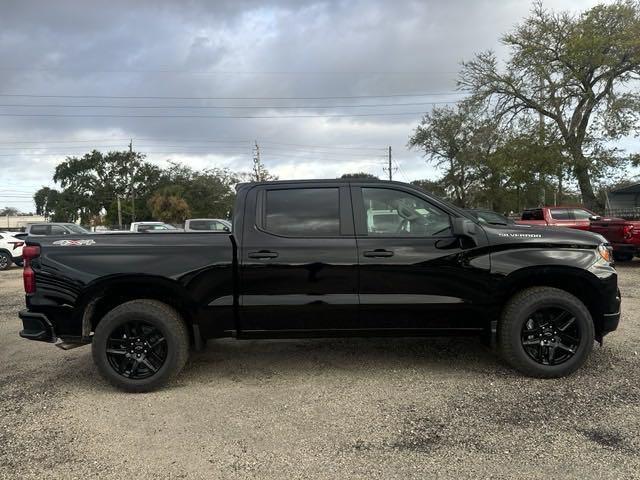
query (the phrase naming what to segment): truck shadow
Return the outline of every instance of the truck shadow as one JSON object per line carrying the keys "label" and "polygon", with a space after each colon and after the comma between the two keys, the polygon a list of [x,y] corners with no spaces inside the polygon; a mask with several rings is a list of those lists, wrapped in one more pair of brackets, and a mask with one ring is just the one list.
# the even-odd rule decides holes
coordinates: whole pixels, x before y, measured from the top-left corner
{"label": "truck shadow", "polygon": [[502,366],[496,353],[476,338],[342,338],[338,339],[254,340],[239,341],[227,339],[209,341],[205,350],[193,353],[181,376],[185,382],[209,382],[226,378],[232,381],[261,381],[275,377],[335,374],[342,372],[348,373],[426,369],[435,371],[466,374],[484,372],[510,372],[508,368]]}

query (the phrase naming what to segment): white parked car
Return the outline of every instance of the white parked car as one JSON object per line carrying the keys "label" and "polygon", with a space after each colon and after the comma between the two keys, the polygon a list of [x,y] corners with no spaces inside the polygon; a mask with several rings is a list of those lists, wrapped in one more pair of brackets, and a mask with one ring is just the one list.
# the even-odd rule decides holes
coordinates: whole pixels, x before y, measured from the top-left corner
{"label": "white parked car", "polygon": [[203,218],[201,219],[189,219],[185,221],[185,231],[190,232],[211,231],[226,232],[230,232],[232,228],[232,224],[228,220],[220,219],[209,219]]}
{"label": "white parked car", "polygon": [[177,228],[172,225],[163,222],[147,221],[141,222],[133,222],[130,227],[130,231],[133,232],[143,233],[144,232],[165,232],[169,231],[176,232],[182,231],[182,229]]}
{"label": "white parked car", "polygon": [[22,253],[24,242],[21,238],[16,238],[12,232],[0,232],[0,270],[7,270],[11,265],[13,263],[20,266],[22,265]]}

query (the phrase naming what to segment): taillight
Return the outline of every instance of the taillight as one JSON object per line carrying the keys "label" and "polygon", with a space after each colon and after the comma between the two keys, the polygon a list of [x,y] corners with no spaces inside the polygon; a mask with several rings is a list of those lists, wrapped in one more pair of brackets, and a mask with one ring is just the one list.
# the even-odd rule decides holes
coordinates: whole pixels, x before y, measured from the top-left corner
{"label": "taillight", "polygon": [[12,250],[14,250],[18,248],[23,246],[24,244],[24,242],[7,242],[13,246]]}
{"label": "taillight", "polygon": [[633,234],[634,226],[632,225],[623,225],[623,236],[625,239],[629,239],[631,238]]}
{"label": "taillight", "polygon": [[24,263],[23,276],[24,289],[26,294],[31,294],[35,293],[36,288],[36,284],[35,273],[31,266],[31,260],[38,257],[40,254],[40,246],[27,246],[23,248],[23,259]]}

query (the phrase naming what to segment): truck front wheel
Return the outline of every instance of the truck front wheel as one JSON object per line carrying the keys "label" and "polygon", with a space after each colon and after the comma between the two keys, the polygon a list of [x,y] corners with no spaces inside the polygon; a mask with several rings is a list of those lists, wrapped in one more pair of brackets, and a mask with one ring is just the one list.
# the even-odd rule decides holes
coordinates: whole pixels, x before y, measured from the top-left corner
{"label": "truck front wheel", "polygon": [[163,385],[180,372],[187,360],[189,349],[189,338],[186,325],[178,313],[173,308],[159,301],[143,299],[126,302],[108,312],[98,324],[92,342],[92,353],[95,364],[103,377],[115,386],[126,391],[135,392],[144,392],[153,390]]}
{"label": "truck front wheel", "polygon": [[594,340],[594,325],[590,312],[580,300],[566,291],[549,287],[532,287],[519,292],[510,299],[504,309],[498,327],[498,340],[503,357],[512,367],[529,376],[545,378],[553,378],[569,375],[583,365],[592,349]]}

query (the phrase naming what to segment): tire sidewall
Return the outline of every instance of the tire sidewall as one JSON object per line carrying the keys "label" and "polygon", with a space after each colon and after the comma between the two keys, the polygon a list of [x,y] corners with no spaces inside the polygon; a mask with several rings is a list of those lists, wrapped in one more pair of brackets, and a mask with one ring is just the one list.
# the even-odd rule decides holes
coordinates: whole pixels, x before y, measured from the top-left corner
{"label": "tire sidewall", "polygon": [[0,252],[0,270],[5,270],[9,269],[12,263],[12,259],[8,254],[4,252]]}
{"label": "tire sidewall", "polygon": [[[178,367],[178,359],[177,352],[179,347],[178,340],[168,329],[161,317],[149,311],[144,311],[140,309],[119,312],[113,310],[99,323],[92,341],[92,351],[95,363],[102,374],[112,383],[119,387],[129,391],[147,391],[165,383],[172,375]],[[159,329],[167,343],[167,357],[158,371],[150,377],[143,379],[130,379],[116,372],[111,365],[107,357],[107,341],[113,331],[124,324],[134,320],[148,323]]]}
{"label": "tire sidewall", "polygon": [[[533,299],[523,306],[507,326],[508,330],[505,334],[512,350],[517,354],[518,360],[526,370],[547,376],[561,376],[573,372],[582,365],[593,347],[594,335],[594,328],[592,319],[589,313],[583,305],[572,302],[564,298],[556,297],[541,299]],[[521,340],[521,334],[523,325],[536,310],[555,307],[567,310],[575,317],[580,329],[580,342],[578,348],[572,357],[559,365],[544,365],[535,361],[525,350]]]}

